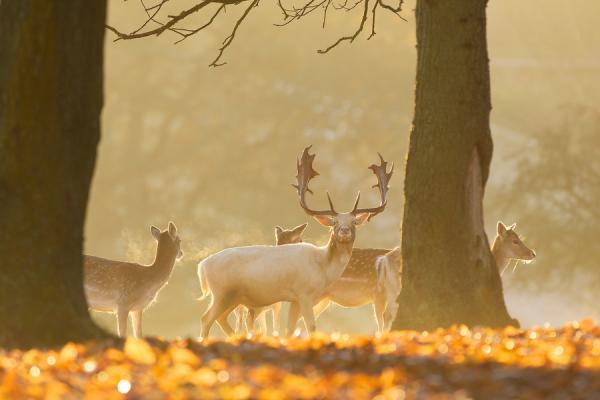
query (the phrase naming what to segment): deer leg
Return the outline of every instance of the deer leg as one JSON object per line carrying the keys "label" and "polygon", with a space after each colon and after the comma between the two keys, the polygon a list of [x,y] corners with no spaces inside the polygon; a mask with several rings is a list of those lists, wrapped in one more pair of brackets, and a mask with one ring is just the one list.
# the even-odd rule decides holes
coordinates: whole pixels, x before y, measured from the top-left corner
{"label": "deer leg", "polygon": [[384,315],[384,331],[387,332],[390,330],[392,322],[396,316],[398,309],[398,304],[396,303],[391,303],[388,301],[386,309]]}
{"label": "deer leg", "polygon": [[258,316],[260,320],[260,328],[259,332],[262,334],[266,334],[267,332],[267,317],[266,319],[267,313],[267,309],[263,308],[264,309],[259,310],[259,314]]}
{"label": "deer leg", "polygon": [[242,332],[243,323],[245,316],[245,308],[242,306],[237,306],[239,307],[235,308],[234,312],[236,319],[236,325],[235,332],[238,333],[238,334]]}
{"label": "deer leg", "polygon": [[[254,324],[253,328],[254,332],[262,334],[266,334],[267,330],[266,315],[267,308],[258,308],[254,310]],[[259,325],[257,328],[257,320]]]}
{"label": "deer leg", "polygon": [[315,318],[318,318],[322,312],[323,312],[328,308],[331,303],[332,302],[328,299],[323,299],[313,307]]}
{"label": "deer leg", "polygon": [[235,334],[236,333],[233,329],[229,323],[228,318],[229,314],[230,314],[232,310],[230,307],[230,309],[221,314],[217,319],[217,323],[223,331],[227,336],[231,336]]}
{"label": "deer leg", "polygon": [[272,309],[272,327],[273,336],[277,336],[279,335],[280,325],[280,315],[282,303],[281,302],[273,304]]}
{"label": "deer leg", "polygon": [[300,310],[304,320],[306,328],[309,333],[313,333],[316,329],[315,320],[313,309],[313,302],[309,300],[309,301],[304,300],[300,302]]}
{"label": "deer leg", "polygon": [[[201,337],[204,338],[208,337],[209,331],[216,319],[220,317],[226,311],[234,307],[232,298],[230,296],[226,296],[218,298],[213,294],[213,301],[209,308],[203,316],[201,320],[202,324],[201,333]],[[224,325],[232,330],[227,321]]]}
{"label": "deer leg", "polygon": [[118,308],[117,313],[117,328],[118,336],[121,337],[125,337],[127,334],[127,324],[129,312],[130,311],[122,308]]}
{"label": "deer leg", "polygon": [[384,332],[384,312],[386,308],[386,301],[385,297],[381,296],[377,296],[373,304],[374,310],[375,315],[378,329],[377,328],[377,332],[382,333]]}
{"label": "deer leg", "polygon": [[298,303],[296,302],[291,302],[288,314],[287,328],[286,335],[289,336],[293,335],[296,328],[296,325],[299,317],[300,311],[300,307]]}
{"label": "deer leg", "polygon": [[142,310],[135,310],[130,312],[131,316],[132,323],[133,329],[133,333],[135,338],[141,338],[142,336]]}
{"label": "deer leg", "polygon": [[257,313],[257,309],[253,308],[248,308],[248,312],[246,316],[246,320],[247,332],[249,333],[253,333],[255,329],[255,326],[254,326]]}

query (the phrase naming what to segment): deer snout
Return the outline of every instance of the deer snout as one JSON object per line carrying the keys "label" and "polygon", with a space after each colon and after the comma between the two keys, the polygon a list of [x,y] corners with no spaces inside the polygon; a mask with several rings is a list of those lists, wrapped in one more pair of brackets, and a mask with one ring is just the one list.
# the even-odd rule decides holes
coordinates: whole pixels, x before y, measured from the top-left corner
{"label": "deer snout", "polygon": [[347,236],[351,235],[351,229],[347,227],[341,227],[339,230],[339,234],[342,236]]}
{"label": "deer snout", "polygon": [[531,259],[536,258],[536,252],[533,250],[531,250],[531,256],[533,258]]}

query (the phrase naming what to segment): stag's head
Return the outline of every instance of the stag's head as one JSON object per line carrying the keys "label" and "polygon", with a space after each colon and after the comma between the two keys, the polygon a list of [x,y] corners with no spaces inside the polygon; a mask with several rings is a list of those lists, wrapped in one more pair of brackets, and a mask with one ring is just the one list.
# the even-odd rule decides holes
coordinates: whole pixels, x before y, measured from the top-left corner
{"label": "stag's head", "polygon": [[160,229],[153,225],[151,227],[151,232],[152,236],[156,239],[158,243],[159,251],[165,251],[173,255],[178,259],[180,259],[183,257],[183,253],[181,249],[181,241],[179,237],[177,228],[173,222],[169,222],[168,227],[165,231],[161,231]]}
{"label": "stag's head", "polygon": [[288,230],[278,226],[275,227],[275,233],[276,245],[292,244],[297,243],[303,243],[302,234],[307,226],[307,222],[303,224]]}
{"label": "stag's head", "polygon": [[336,241],[340,243],[352,243],[355,238],[356,227],[365,223],[378,214],[384,211],[387,204],[386,198],[389,180],[393,173],[393,163],[389,172],[387,172],[387,163],[380,154],[381,165],[372,165],[369,167],[376,176],[378,181],[373,187],[378,189],[380,194],[380,205],[372,208],[359,208],[360,192],[358,193],[352,210],[348,212],[337,212],[335,209],[329,193],[327,195],[329,206],[329,210],[314,210],[309,207],[306,202],[305,197],[306,192],[313,193],[308,187],[309,181],[320,174],[311,167],[316,155],[309,153],[311,146],[305,148],[300,159],[297,160],[297,184],[293,186],[297,189],[300,200],[300,205],[306,213],[316,219],[321,225],[329,227],[333,230],[333,234]]}
{"label": "stag's head", "polygon": [[496,240],[499,240],[503,252],[506,257],[516,260],[531,261],[536,258],[536,253],[526,245],[515,231],[516,224],[506,227],[502,221],[498,221],[497,228],[497,236]]}

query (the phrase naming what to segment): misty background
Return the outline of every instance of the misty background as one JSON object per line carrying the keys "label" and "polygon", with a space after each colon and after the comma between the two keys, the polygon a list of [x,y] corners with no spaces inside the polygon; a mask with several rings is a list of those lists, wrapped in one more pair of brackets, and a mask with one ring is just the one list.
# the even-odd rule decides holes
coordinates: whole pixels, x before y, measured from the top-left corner
{"label": "misty background", "polygon": [[[274,242],[273,227],[278,224],[288,228],[309,220],[299,206],[294,188],[295,158],[307,144],[314,144],[315,168],[322,175],[310,184],[315,193],[308,201],[316,207],[326,206],[325,189],[330,191],[337,209],[350,209],[357,189],[362,191],[361,205],[377,204],[374,177],[366,167],[377,160],[377,150],[396,165],[386,211],[358,231],[356,247],[392,247],[398,244],[402,205],[403,169],[413,110],[415,66],[414,0],[404,5],[406,23],[390,13],[378,13],[375,37],[367,42],[365,33],[351,45],[343,44],[325,56],[315,53],[341,36],[353,32],[359,22],[361,11],[330,13],[325,31],[319,13],[283,28],[272,25],[282,20],[275,4],[263,3],[245,21],[223,59],[229,63],[217,69],[207,67],[241,10],[229,6],[227,16],[211,28],[174,46],[177,37],[167,32],[160,37],[113,43],[114,36],[107,31],[105,71],[106,77],[102,135],[86,225],[85,254],[148,263],[154,259],[155,243],[149,232],[150,223],[164,229],[169,219],[178,224],[185,258],[176,265],[171,281],[160,293],[157,302],[144,313],[144,333],[168,337],[198,336],[201,316],[209,301],[197,302],[200,291],[195,267],[199,259],[227,247]],[[494,240],[496,220],[517,224],[517,230],[538,254],[536,262],[503,274],[508,309],[525,327],[548,322],[554,325],[588,316],[600,319],[599,225],[600,215],[600,28],[594,16],[600,15],[600,4],[579,0],[567,3],[556,0],[534,1],[494,0],[488,6],[488,39],[492,85],[492,127],[495,149],[485,202],[485,217],[489,240]],[[332,307],[316,322],[319,330],[364,333],[376,331],[371,306],[354,309]],[[136,29],[147,17],[138,2],[110,2],[108,22],[126,32]],[[328,238],[326,230],[311,220],[304,240],[321,244]],[[94,313],[101,325],[115,331],[114,316]],[[199,25],[206,21],[200,14],[195,20]]]}

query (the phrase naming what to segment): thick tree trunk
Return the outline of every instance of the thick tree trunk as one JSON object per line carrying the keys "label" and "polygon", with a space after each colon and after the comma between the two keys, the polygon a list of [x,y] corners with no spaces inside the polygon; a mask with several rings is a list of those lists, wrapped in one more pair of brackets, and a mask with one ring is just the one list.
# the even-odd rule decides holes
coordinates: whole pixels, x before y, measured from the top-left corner
{"label": "thick tree trunk", "polygon": [[106,2],[102,0],[86,1],[2,0],[0,4],[0,219],[2,226],[0,233],[0,347],[56,346],[70,340],[80,341],[105,335],[89,317],[83,289],[82,250],[84,220],[100,131],[100,115],[103,102],[103,44]]}
{"label": "thick tree trunk", "polygon": [[501,281],[491,253],[483,224],[482,200],[492,154],[492,142],[489,124],[491,106],[488,58],[486,38],[486,0],[418,0],[416,9],[418,56],[415,112],[406,168],[405,199],[402,234],[403,290],[399,298],[398,315],[393,325],[394,329],[430,329],[457,324],[499,326],[513,323],[505,307]]}

